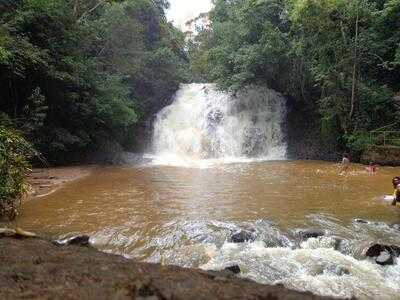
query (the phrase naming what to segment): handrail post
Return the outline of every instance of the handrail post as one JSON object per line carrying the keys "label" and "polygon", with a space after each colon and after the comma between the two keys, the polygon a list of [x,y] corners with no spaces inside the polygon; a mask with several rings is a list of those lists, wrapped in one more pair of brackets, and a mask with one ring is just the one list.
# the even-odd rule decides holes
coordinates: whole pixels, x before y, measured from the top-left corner
{"label": "handrail post", "polygon": [[386,146],[386,131],[384,131],[384,146]]}

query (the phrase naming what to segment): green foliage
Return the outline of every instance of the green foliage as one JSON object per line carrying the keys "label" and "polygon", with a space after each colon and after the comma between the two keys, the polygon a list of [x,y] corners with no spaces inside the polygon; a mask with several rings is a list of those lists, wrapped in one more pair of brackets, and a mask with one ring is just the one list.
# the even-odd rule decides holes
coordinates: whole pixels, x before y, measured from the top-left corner
{"label": "green foliage", "polygon": [[6,1],[0,12],[0,80],[2,87],[0,91],[0,110],[9,115],[13,122],[49,161],[60,163],[83,159],[89,152],[97,151],[105,139],[129,147],[136,124],[148,118],[166,102],[176,90],[180,82],[185,80],[184,35],[167,23],[163,10],[167,5],[167,1],[137,0],[113,1],[90,0],[86,1],[31,0],[27,1]]}
{"label": "green foliage", "polygon": [[400,90],[400,0],[379,1],[371,0],[215,0],[215,7],[210,14],[211,26],[202,29],[189,46],[192,68],[198,77],[218,82],[222,88],[237,89],[249,84],[258,84],[265,85],[301,102],[319,114],[319,119],[314,124],[321,124],[321,137],[339,148],[347,148],[357,154],[365,148],[365,133],[391,123],[400,117],[398,105],[396,105],[395,96]]}
{"label": "green foliage", "polygon": [[26,191],[25,175],[29,167],[28,159],[34,154],[33,150],[30,144],[18,133],[10,129],[0,126],[0,217],[11,216],[14,214],[17,207],[17,202],[21,200]]}

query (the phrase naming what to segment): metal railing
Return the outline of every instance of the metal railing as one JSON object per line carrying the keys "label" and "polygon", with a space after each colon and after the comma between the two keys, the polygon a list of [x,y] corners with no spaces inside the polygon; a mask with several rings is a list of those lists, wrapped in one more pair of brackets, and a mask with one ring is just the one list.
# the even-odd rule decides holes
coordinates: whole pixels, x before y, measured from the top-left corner
{"label": "metal railing", "polygon": [[400,146],[400,131],[388,130],[375,130],[370,132],[370,144],[373,145],[394,146]]}

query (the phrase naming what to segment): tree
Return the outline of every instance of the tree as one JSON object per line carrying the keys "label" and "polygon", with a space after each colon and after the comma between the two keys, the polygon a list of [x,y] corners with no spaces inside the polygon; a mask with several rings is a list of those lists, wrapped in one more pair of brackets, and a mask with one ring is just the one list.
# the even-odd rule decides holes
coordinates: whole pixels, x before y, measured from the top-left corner
{"label": "tree", "polygon": [[0,14],[0,80],[2,84],[0,110],[9,115],[17,126],[51,162],[66,162],[85,159],[88,154],[98,149],[105,141],[127,147],[132,144],[132,134],[137,123],[148,118],[172,96],[185,76],[184,37],[166,21],[163,9],[167,6],[167,1],[137,0],[116,1],[106,0],[74,1],[51,0],[6,1]]}
{"label": "tree", "polygon": [[331,141],[337,141],[337,148],[348,148],[358,153],[366,146],[365,137],[370,130],[392,123],[400,116],[393,96],[400,90],[399,81],[399,31],[400,1],[356,0],[216,0],[214,9],[210,12],[211,26],[201,31],[190,44],[189,52],[192,60],[191,68],[201,75],[195,76],[218,82],[223,89],[239,89],[246,85],[257,84],[272,88],[297,101],[302,103],[306,110],[313,111],[314,126],[321,126],[321,135],[326,134],[326,128],[330,128]]}

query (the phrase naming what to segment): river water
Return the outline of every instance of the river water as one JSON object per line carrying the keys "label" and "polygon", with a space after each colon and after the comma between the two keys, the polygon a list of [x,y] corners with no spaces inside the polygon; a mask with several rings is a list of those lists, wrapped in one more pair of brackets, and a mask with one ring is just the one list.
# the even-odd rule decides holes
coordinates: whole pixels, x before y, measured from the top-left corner
{"label": "river water", "polygon": [[[361,165],[353,165],[348,174],[340,176],[337,164],[314,161],[286,161],[286,143],[284,125],[286,118],[285,98],[271,90],[252,87],[235,95],[218,91],[213,84],[183,84],[171,105],[160,111],[154,125],[153,147],[145,157],[146,163],[126,165],[122,167],[99,167],[89,176],[67,185],[53,194],[27,202],[15,225],[28,230],[43,232],[62,237],[75,234],[89,234],[93,245],[101,250],[145,261],[215,270],[238,264],[242,271],[240,276],[269,284],[282,284],[293,289],[309,291],[322,295],[379,299],[399,299],[400,287],[400,267],[397,258],[393,266],[380,266],[364,255],[366,249],[374,242],[400,246],[400,232],[390,227],[391,223],[400,223],[400,210],[381,200],[381,196],[392,193],[391,178],[400,172],[399,168],[382,167],[376,175],[369,175]],[[308,228],[325,230],[326,236],[301,240],[297,231]],[[241,230],[249,231],[253,239],[244,243],[231,243],[229,237]]]}
{"label": "river water", "polygon": [[[400,291],[400,265],[384,267],[379,266],[364,257],[362,252],[373,242],[379,242],[400,245],[400,233],[387,225],[400,221],[400,210],[378,199],[383,195],[391,192],[391,178],[399,172],[398,168],[382,168],[377,175],[370,175],[360,166],[355,165],[347,176],[339,176],[337,166],[330,163],[311,161],[276,161],[221,164],[200,168],[188,168],[151,165],[97,168],[90,176],[69,184],[51,195],[25,203],[22,215],[17,220],[15,224],[29,230],[49,233],[59,236],[82,233],[91,235],[94,246],[108,252],[116,253],[146,261],[216,270],[238,263],[242,270],[242,276],[264,283],[282,283],[289,287],[301,290],[309,290],[322,295],[376,297],[383,299],[395,299]],[[304,228],[320,228],[327,231],[327,237],[301,241],[296,237],[295,230]],[[229,237],[240,228],[254,231],[255,241],[241,244],[229,243]],[[368,223],[357,223],[356,218],[371,221]],[[342,274],[343,269],[348,270],[349,274]],[[342,240],[338,246],[336,239]]]}

